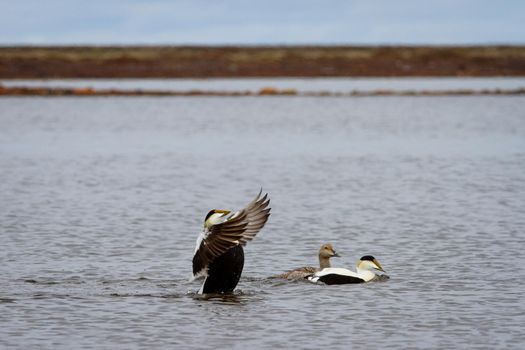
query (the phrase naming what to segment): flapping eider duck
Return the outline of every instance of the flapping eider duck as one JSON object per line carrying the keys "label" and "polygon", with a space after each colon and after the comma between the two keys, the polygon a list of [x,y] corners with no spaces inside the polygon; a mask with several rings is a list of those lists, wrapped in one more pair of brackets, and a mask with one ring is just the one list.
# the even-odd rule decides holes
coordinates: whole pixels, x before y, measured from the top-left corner
{"label": "flapping eider duck", "polygon": [[204,277],[204,282],[198,293],[228,293],[233,291],[239,280],[244,266],[244,252],[242,246],[253,239],[266,223],[270,214],[269,201],[266,194],[261,198],[261,191],[256,198],[243,209],[233,213],[227,210],[211,210],[205,218],[203,230],[197,239],[193,262],[193,279]]}
{"label": "flapping eider duck", "polygon": [[292,280],[303,279],[322,269],[331,267],[330,262],[330,257],[339,257],[339,254],[335,251],[331,243],[326,243],[321,246],[318,253],[320,267],[318,268],[310,266],[307,266],[288,271],[282,274],[272,277],[275,278],[279,278]]}
{"label": "flapping eider duck", "polygon": [[363,283],[371,281],[378,277],[375,271],[380,271],[385,272],[380,264],[373,256],[368,255],[362,257],[357,263],[356,270],[357,272],[342,268],[326,268],[314,273],[307,277],[308,280],[312,282],[322,282],[329,285],[338,284],[342,284]]}

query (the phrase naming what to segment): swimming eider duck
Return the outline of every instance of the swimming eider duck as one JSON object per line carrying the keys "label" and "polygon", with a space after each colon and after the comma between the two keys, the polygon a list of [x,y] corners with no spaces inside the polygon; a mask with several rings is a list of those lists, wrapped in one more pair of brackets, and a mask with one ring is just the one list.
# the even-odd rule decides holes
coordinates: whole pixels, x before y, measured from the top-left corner
{"label": "swimming eider duck", "polygon": [[342,268],[326,268],[307,277],[308,280],[312,282],[322,282],[329,285],[338,284],[365,283],[373,280],[377,278],[376,271],[380,271],[385,272],[380,264],[373,256],[368,255],[362,257],[357,263],[356,270],[357,272]]}
{"label": "swimming eider duck", "polygon": [[279,278],[292,280],[303,279],[322,269],[331,267],[330,262],[330,257],[339,257],[340,255],[335,251],[331,243],[326,243],[321,246],[318,253],[319,263],[320,267],[318,268],[310,266],[307,266],[288,271],[282,274],[272,277],[275,278]]}
{"label": "swimming eider duck", "polygon": [[193,260],[193,279],[204,277],[204,281],[198,294],[215,293],[228,293],[233,291],[239,280],[244,266],[244,252],[242,246],[251,241],[267,222],[270,212],[268,195],[261,196],[262,190],[253,201],[248,204],[245,208],[234,213],[228,210],[211,210],[205,217],[203,230],[197,239]]}

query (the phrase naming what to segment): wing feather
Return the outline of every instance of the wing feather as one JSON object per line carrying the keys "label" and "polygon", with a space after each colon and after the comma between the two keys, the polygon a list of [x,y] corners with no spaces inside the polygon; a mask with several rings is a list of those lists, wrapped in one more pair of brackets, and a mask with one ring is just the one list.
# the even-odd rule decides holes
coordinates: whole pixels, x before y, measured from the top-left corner
{"label": "wing feather", "polygon": [[244,208],[230,216],[224,221],[209,228],[202,233],[203,236],[200,244],[193,258],[193,275],[195,277],[205,272],[210,262],[228,250],[239,244],[245,245],[254,238],[259,231],[264,227],[270,215],[271,208],[268,207],[270,202],[267,193],[261,198],[262,189],[255,199],[248,203]]}

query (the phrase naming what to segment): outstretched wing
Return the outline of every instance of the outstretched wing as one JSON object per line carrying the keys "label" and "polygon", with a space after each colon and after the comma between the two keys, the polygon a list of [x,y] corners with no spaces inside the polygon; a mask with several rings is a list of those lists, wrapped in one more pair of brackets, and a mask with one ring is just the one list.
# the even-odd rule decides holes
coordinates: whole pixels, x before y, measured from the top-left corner
{"label": "outstretched wing", "polygon": [[196,277],[201,274],[205,273],[207,267],[211,261],[236,245],[246,245],[247,242],[252,240],[263,227],[267,221],[271,210],[268,206],[270,202],[267,193],[261,198],[262,190],[254,200],[249,203],[245,208],[226,217],[224,221],[209,228],[202,233],[197,242],[200,242],[196,249],[193,259],[193,276]]}

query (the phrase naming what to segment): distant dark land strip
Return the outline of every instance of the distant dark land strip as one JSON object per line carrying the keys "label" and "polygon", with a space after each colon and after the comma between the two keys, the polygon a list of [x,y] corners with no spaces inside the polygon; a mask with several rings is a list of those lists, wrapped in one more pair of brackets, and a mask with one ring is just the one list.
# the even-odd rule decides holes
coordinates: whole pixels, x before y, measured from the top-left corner
{"label": "distant dark land strip", "polygon": [[326,91],[312,92],[299,92],[294,89],[285,89],[281,90],[273,88],[264,88],[256,92],[250,91],[217,91],[197,90],[181,91],[159,90],[130,90],[108,89],[78,88],[59,88],[37,87],[5,87],[0,84],[0,97],[3,96],[215,96],[220,97],[267,96],[299,96],[322,97],[356,97],[379,96],[451,96],[458,95],[462,96],[475,95],[525,95],[525,88],[513,89],[492,89],[472,90],[468,89],[454,90],[406,90],[402,91],[394,90],[351,91],[346,93],[342,92],[330,92]]}
{"label": "distant dark land strip", "polygon": [[0,79],[79,78],[202,78],[225,77],[357,77],[448,76],[525,76],[525,46],[410,46],[406,47],[338,46],[310,46],[244,47],[164,46],[108,47],[0,47]]}

